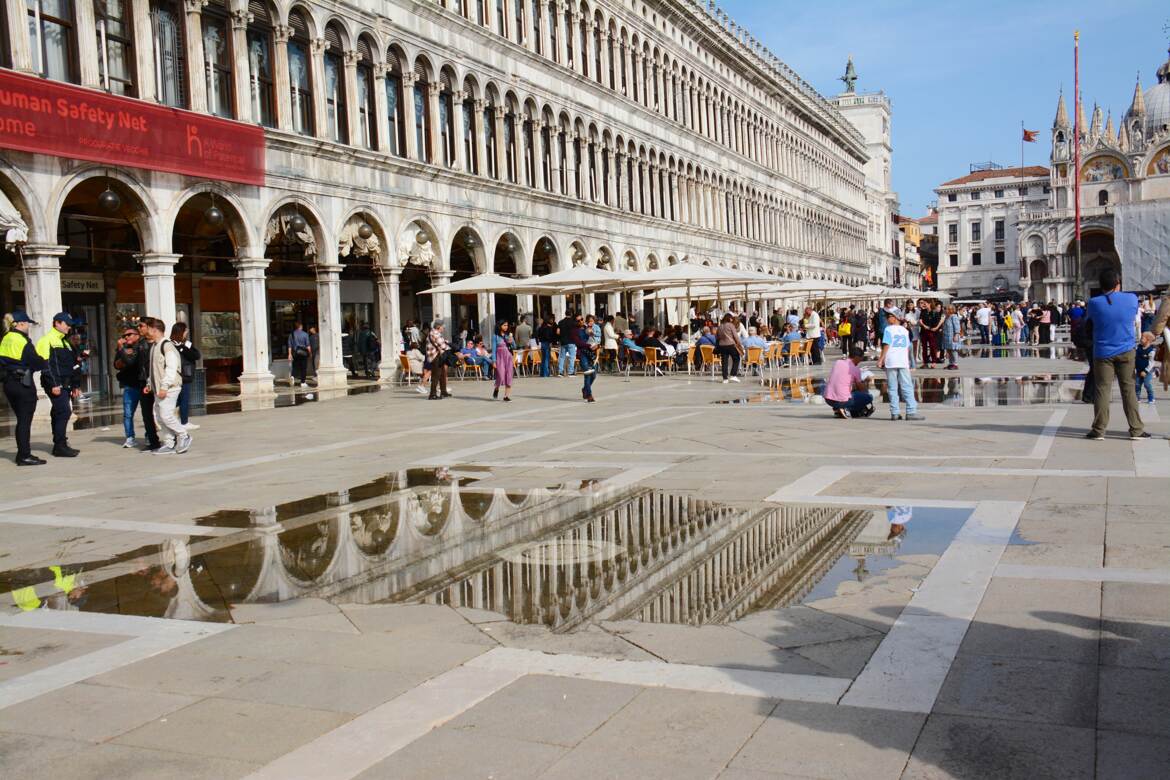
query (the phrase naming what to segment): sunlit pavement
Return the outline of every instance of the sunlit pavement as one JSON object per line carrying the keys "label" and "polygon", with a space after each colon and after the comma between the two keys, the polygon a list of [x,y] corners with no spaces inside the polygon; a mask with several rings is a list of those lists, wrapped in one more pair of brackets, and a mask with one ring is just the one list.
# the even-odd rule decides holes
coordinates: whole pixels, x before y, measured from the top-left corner
{"label": "sunlit pavement", "polygon": [[0,777],[730,777],[1160,777],[1170,765],[1170,448],[1158,406],[1141,405],[1154,441],[1130,442],[1117,399],[1107,441],[1084,441],[1091,410],[1079,402],[1082,366],[1063,355],[1014,354],[965,358],[960,372],[919,372],[922,422],[890,422],[884,401],[871,419],[835,420],[817,397],[826,368],[781,370],[726,386],[706,374],[597,379],[594,405],[580,399],[580,378],[518,380],[511,405],[492,401],[490,382],[452,382],[453,398],[433,403],[409,388],[390,385],[335,399],[305,398],[270,409],[201,416],[190,453],[158,458],[123,449],[119,418],[99,419],[70,435],[83,456],[35,470],[1,464]]}

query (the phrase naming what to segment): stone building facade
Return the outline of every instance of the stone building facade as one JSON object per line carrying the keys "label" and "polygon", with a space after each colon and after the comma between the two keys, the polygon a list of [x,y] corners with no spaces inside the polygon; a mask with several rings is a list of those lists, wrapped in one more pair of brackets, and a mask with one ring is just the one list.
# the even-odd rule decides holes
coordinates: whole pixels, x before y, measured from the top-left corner
{"label": "stone building facade", "polygon": [[[22,239],[0,252],[0,301],[6,310],[22,306],[43,323],[59,309],[85,316],[96,351],[92,373],[110,375],[106,358],[123,322],[139,314],[189,321],[212,381],[238,382],[244,394],[270,394],[289,328],[298,320],[320,329],[319,386],[344,386],[343,335],[367,321],[383,338],[382,376],[394,374],[403,322],[433,317],[473,322],[488,313],[563,309],[566,300],[418,294],[432,285],[486,271],[525,277],[583,264],[643,270],[680,261],[749,268],[787,279],[820,278],[854,284],[867,281],[865,141],[832,105],[713,4],[684,0],[464,0],[313,3],[295,0],[5,0],[1,101],[13,101],[19,73],[71,84],[126,104],[172,107],[175,117],[219,117],[242,129],[262,128],[262,184],[247,184],[152,164],[109,163],[83,153],[38,151],[17,120],[0,132],[0,206],[19,217]],[[617,297],[583,304],[613,310]]]}

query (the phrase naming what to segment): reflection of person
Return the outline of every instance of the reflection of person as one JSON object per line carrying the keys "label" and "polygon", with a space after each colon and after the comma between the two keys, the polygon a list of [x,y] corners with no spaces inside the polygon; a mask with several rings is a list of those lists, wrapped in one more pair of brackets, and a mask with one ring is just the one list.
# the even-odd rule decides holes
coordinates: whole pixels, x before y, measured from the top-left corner
{"label": "reflection of person", "polygon": [[887,538],[890,540],[901,537],[905,534],[907,526],[912,518],[913,508],[908,506],[896,506],[887,508],[887,518],[891,524]]}

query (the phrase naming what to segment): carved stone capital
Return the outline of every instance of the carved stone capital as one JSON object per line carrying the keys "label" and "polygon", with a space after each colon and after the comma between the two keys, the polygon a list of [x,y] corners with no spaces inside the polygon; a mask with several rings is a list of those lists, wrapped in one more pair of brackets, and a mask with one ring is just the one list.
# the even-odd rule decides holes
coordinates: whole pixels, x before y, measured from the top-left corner
{"label": "carved stone capital", "polygon": [[238,30],[246,30],[247,26],[254,20],[254,15],[246,10],[236,10],[231,13],[231,20],[233,29]]}
{"label": "carved stone capital", "polygon": [[278,43],[286,43],[294,36],[294,31],[291,26],[281,25],[277,25],[273,27],[273,32],[274,40]]}
{"label": "carved stone capital", "polygon": [[347,67],[356,67],[357,64],[362,61],[362,54],[356,50],[350,50],[343,53],[344,62]]}
{"label": "carved stone capital", "polygon": [[188,14],[195,13],[201,13],[202,9],[209,4],[209,0],[184,0],[184,5],[185,9]]}
{"label": "carved stone capital", "polygon": [[311,49],[313,54],[322,54],[330,48],[330,42],[324,38],[317,38],[310,41]]}

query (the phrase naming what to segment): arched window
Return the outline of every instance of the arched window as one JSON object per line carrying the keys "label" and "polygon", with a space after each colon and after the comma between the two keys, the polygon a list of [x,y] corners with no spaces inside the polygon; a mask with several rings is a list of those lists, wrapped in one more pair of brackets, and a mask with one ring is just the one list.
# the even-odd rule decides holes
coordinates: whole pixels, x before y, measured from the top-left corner
{"label": "arched window", "polygon": [[531,0],[531,12],[532,32],[535,52],[539,55],[544,55],[544,42],[541,33],[541,7],[543,0]]}
{"label": "arched window", "polygon": [[549,28],[550,50],[548,53],[548,57],[555,62],[559,62],[558,29],[559,23],[554,9],[550,8],[549,16],[547,23]]}
{"label": "arched window", "polygon": [[495,0],[496,8],[496,16],[497,30],[499,34],[506,38],[508,37],[508,29],[505,4],[505,0]]}
{"label": "arched window", "polygon": [[159,102],[172,107],[185,108],[187,103],[185,77],[185,44],[183,32],[183,14],[177,3],[170,0],[156,0],[151,10],[155,52],[156,92]]}
{"label": "arched window", "polygon": [[516,117],[513,109],[509,107],[504,117],[504,138],[507,175],[507,180],[512,183],[518,183],[519,179],[518,165],[519,159],[517,146]]}
{"label": "arched window", "polygon": [[28,26],[33,63],[37,73],[49,79],[78,83],[77,47],[73,0],[26,0],[28,12]]}
{"label": "arched window", "polygon": [[396,56],[392,52],[388,56],[389,67],[385,79],[385,85],[387,105],[387,124],[386,128],[388,147],[391,154],[399,157],[404,156],[406,147],[404,105],[402,90],[402,74]]}
{"label": "arched window", "polygon": [[443,164],[448,167],[454,166],[455,158],[455,144],[453,88],[448,75],[443,73],[440,80],[441,88],[439,96],[439,124],[441,144],[443,151]]}
{"label": "arched window", "polygon": [[430,122],[427,104],[427,93],[429,85],[425,69],[419,62],[416,66],[413,90],[414,106],[414,127],[417,153],[419,161],[434,162],[434,157],[430,142]]}
{"label": "arched window", "polygon": [[349,143],[348,118],[346,100],[345,71],[343,59],[344,46],[337,26],[331,25],[325,29],[325,39],[328,45],[323,57],[325,89],[327,131],[329,140],[341,143]]}
{"label": "arched window", "polygon": [[581,168],[585,164],[583,144],[581,138],[574,135],[572,145],[572,152],[574,164],[573,169],[575,175],[572,184],[571,192],[579,199],[583,199]]}
{"label": "arched window", "polygon": [[596,144],[590,140],[587,147],[589,186],[588,196],[590,201],[598,201],[597,163],[596,154]]}
{"label": "arched window", "polygon": [[99,76],[102,88],[113,94],[131,97],[136,96],[132,20],[128,0],[95,0],[94,5],[96,30],[98,45],[98,58]]}
{"label": "arched window", "polygon": [[610,178],[611,162],[610,158],[612,153],[608,147],[604,147],[601,153],[602,167],[602,200],[607,205],[613,205],[612,200],[612,194],[610,191]]}
{"label": "arched window", "polygon": [[201,22],[204,57],[204,75],[206,88],[208,112],[226,118],[234,118],[233,83],[232,67],[233,55],[231,50],[227,10],[220,1],[206,6],[201,13]]}
{"label": "arched window", "polygon": [[374,95],[375,82],[373,68],[373,53],[366,38],[358,40],[357,50],[358,60],[356,68],[356,80],[358,115],[358,143],[368,149],[373,149],[377,142]]}
{"label": "arched window", "polygon": [[248,49],[250,97],[253,120],[266,127],[276,127],[275,96],[275,88],[272,58],[272,27],[267,4],[261,0],[251,0],[249,4],[249,12],[253,15],[246,32]]}
{"label": "arched window", "polygon": [[1100,190],[1097,197],[1099,206],[1107,206],[1109,202],[1109,192],[1106,190]]}
{"label": "arched window", "polygon": [[497,141],[495,123],[495,105],[493,99],[489,98],[486,102],[482,115],[483,130],[485,142],[486,170],[488,177],[500,179],[500,172],[497,165],[496,148]]}
{"label": "arched window", "polygon": [[300,11],[289,14],[289,24],[293,33],[287,44],[293,130],[304,135],[314,135],[314,126],[312,86],[309,46],[308,27]]}
{"label": "arched window", "polygon": [[608,50],[608,54],[609,74],[608,72],[609,87],[614,90],[617,90],[616,71],[615,58],[616,50],[616,46],[612,33],[607,39],[606,43]]}
{"label": "arched window", "polygon": [[592,65],[589,61],[588,24],[588,20],[583,17],[578,25],[578,29],[580,70],[581,74],[587,77],[589,76],[589,71]]}
{"label": "arched window", "polygon": [[592,65],[594,78],[599,83],[603,83],[604,76],[602,67],[603,41],[603,37],[604,31],[601,23],[600,16],[597,16],[593,27],[594,47],[594,61]]}
{"label": "arched window", "polygon": [[566,50],[566,63],[561,63],[566,65],[570,68],[574,68],[575,59],[574,58],[574,43],[572,33],[572,15],[573,11],[567,8],[563,15],[563,19],[565,32]]}
{"label": "arched window", "polygon": [[532,119],[525,117],[523,124],[523,137],[525,164],[525,183],[530,187],[536,187],[536,169],[534,124]]}

